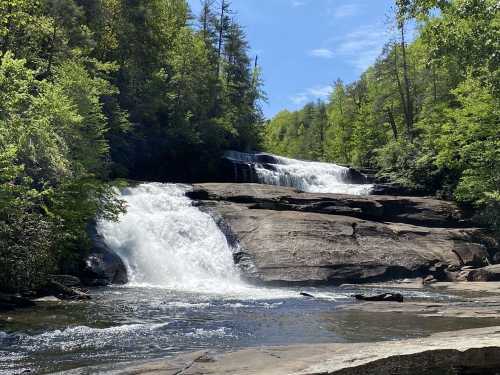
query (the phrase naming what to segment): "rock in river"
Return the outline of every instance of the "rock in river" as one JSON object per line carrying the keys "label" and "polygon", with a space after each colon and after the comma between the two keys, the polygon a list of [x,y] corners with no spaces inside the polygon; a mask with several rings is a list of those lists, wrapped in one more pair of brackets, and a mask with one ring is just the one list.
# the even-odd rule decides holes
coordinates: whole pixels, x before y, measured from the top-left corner
{"label": "rock in river", "polygon": [[103,238],[99,235],[94,226],[90,230],[90,236],[92,240],[92,249],[85,259],[83,268],[81,272],[81,277],[83,284],[91,286],[105,286],[111,284],[124,284],[128,282],[127,270],[123,260],[106,245]]}
{"label": "rock in river", "polygon": [[[250,375],[386,375],[394,374],[405,375],[449,374],[486,375],[496,375],[500,373],[500,327],[492,327],[478,329],[441,333],[425,338],[401,341],[347,344],[343,343],[333,344],[300,345],[277,347],[250,348],[220,355],[212,354],[208,351],[180,355],[171,359],[145,363],[117,364],[109,372],[118,375],[149,375],[154,374],[173,375],[177,374],[190,375],[227,374]],[[68,374],[81,373],[77,371]]]}

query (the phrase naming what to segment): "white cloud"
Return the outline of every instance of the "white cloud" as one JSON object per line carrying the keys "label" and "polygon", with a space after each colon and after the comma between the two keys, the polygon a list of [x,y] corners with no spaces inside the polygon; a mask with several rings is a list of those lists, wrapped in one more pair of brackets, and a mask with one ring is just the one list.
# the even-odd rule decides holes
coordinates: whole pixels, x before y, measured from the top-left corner
{"label": "white cloud", "polygon": [[358,12],[359,8],[357,4],[345,4],[347,5],[343,5],[336,8],[330,9],[331,14],[332,13],[333,17],[338,18],[336,19],[350,17],[356,15]]}
{"label": "white cloud", "polygon": [[292,7],[300,7],[306,5],[306,2],[305,1],[295,0],[293,1],[292,2]]}
{"label": "white cloud", "polygon": [[314,101],[319,99],[324,100],[328,98],[331,93],[333,88],[330,84],[325,86],[315,86],[310,88],[303,92],[297,94],[290,98],[292,102],[296,105],[303,105],[309,102]]}
{"label": "white cloud", "polygon": [[321,48],[319,49],[314,49],[310,51],[309,50],[309,55],[310,55],[314,57],[324,58],[328,59],[333,58],[334,54],[330,49],[325,48]]}
{"label": "white cloud", "polygon": [[353,32],[349,33],[343,37],[330,41],[337,45],[332,51],[337,55],[345,57],[361,72],[365,70],[374,63],[382,51],[384,45],[389,39],[390,35],[383,26],[367,26]]}

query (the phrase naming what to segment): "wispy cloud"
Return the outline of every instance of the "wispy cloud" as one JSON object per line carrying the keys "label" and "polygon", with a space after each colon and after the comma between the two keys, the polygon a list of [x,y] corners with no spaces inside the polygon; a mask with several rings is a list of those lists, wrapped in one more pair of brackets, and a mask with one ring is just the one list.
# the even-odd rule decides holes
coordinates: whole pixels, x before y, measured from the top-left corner
{"label": "wispy cloud", "polygon": [[315,57],[330,59],[334,57],[334,53],[330,49],[324,48],[320,48],[318,49],[314,49],[309,51],[309,55]]}
{"label": "wispy cloud", "polygon": [[346,4],[338,7],[330,8],[330,12],[333,16],[334,17],[338,19],[342,18],[351,17],[357,14],[360,7],[356,4]]}
{"label": "wispy cloud", "polygon": [[329,41],[337,46],[333,50],[334,54],[344,57],[354,65],[360,72],[363,71],[373,64],[382,51],[384,44],[389,40],[390,36],[383,26],[375,26],[366,26],[353,32],[347,34],[343,37]]}
{"label": "wispy cloud", "polygon": [[305,1],[297,0],[293,0],[291,4],[292,4],[292,7],[300,7],[306,5],[306,2]]}
{"label": "wispy cloud", "polygon": [[324,99],[328,98],[332,91],[332,85],[327,85],[325,86],[315,86],[308,89],[291,97],[291,101],[296,105],[303,105],[309,102],[314,101],[320,99],[324,100]]}

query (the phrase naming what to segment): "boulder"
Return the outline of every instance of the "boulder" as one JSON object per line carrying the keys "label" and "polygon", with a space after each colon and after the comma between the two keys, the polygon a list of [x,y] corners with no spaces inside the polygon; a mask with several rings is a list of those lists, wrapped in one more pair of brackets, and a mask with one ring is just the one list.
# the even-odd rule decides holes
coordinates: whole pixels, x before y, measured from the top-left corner
{"label": "boulder", "polygon": [[90,231],[90,235],[92,240],[92,249],[85,259],[83,268],[81,272],[81,279],[84,284],[90,286],[106,286],[112,284],[125,284],[128,282],[127,269],[122,259],[107,246],[104,240],[93,227]]}
{"label": "boulder", "polygon": [[500,265],[498,264],[477,269],[469,270],[465,278],[469,281],[479,282],[486,281],[500,281]]}
{"label": "boulder", "polygon": [[10,294],[0,293],[0,311],[11,310],[18,308],[25,308],[34,307],[35,303],[29,299],[22,297],[18,295]]}
{"label": "boulder", "polygon": [[433,276],[438,280],[446,280],[447,270],[457,270],[467,264],[484,266],[488,264],[489,249],[487,245],[494,243],[482,229],[462,227],[461,211],[452,203],[423,198],[379,197],[363,197],[329,194],[316,194],[300,193],[288,188],[250,184],[204,184],[195,186],[189,196],[200,201],[197,204],[213,216],[235,250],[234,259],[249,280],[259,283],[280,284],[330,284],[359,283],[407,278]]}

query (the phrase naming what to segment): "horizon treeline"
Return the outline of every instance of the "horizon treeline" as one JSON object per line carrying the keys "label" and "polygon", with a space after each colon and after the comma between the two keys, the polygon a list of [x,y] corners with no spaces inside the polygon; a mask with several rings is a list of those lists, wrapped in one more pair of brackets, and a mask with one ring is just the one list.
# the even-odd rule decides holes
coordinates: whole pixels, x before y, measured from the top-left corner
{"label": "horizon treeline", "polygon": [[[334,83],[331,95],[326,102],[310,103],[297,112],[281,111],[265,127],[264,144],[267,151],[291,157],[331,162],[380,170],[379,174],[421,193],[432,194],[476,207],[488,224],[500,228],[500,3],[496,0],[395,0],[393,37],[373,66],[369,67],[356,82],[346,84],[340,80]],[[417,25],[415,39],[409,44],[407,35],[410,22]]]}
{"label": "horizon treeline", "polygon": [[262,115],[258,103],[262,96],[259,67],[248,52],[249,48],[244,31],[237,21],[228,1],[205,1],[200,15],[192,15],[187,0],[0,0],[0,290],[19,291],[38,287],[50,272],[75,272],[89,244],[87,227],[94,217],[116,218],[124,208],[108,181],[119,178],[161,181],[187,181],[206,178],[216,169],[219,156],[227,148],[245,150],[257,148]]}

